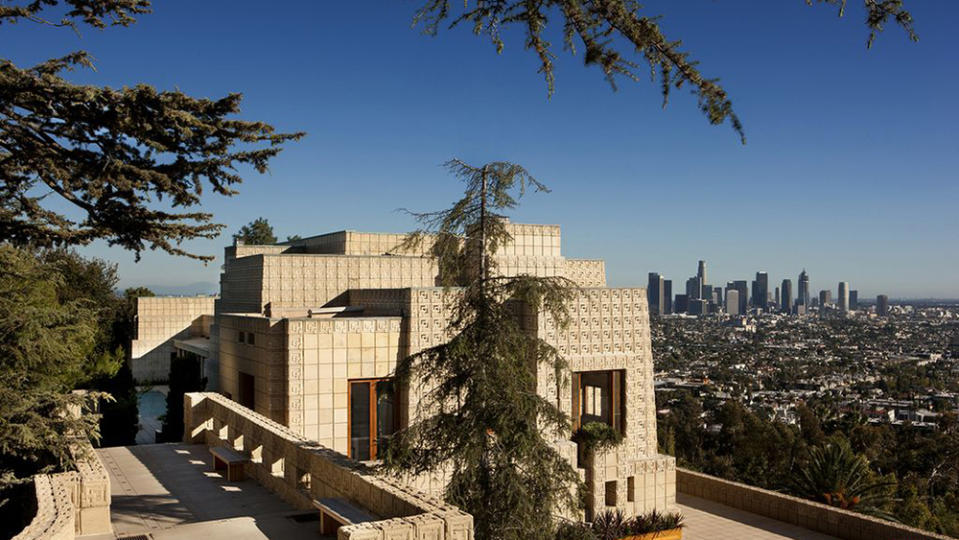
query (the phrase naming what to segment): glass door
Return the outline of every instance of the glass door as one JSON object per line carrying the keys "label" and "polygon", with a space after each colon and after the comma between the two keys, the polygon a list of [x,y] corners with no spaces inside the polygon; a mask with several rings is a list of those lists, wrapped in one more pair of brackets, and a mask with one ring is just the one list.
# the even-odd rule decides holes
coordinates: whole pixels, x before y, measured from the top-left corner
{"label": "glass door", "polygon": [[366,461],[371,459],[371,427],[372,423],[370,402],[371,382],[350,382],[350,457],[360,461]]}
{"label": "glass door", "polygon": [[350,381],[349,414],[350,457],[359,461],[375,460],[385,451],[390,438],[396,430],[396,409],[392,379],[376,379],[370,380]]}
{"label": "glass door", "polygon": [[396,415],[394,399],[393,382],[390,380],[381,380],[376,383],[376,439],[373,451],[373,458],[377,459],[383,456],[387,449],[389,442],[396,430]]}

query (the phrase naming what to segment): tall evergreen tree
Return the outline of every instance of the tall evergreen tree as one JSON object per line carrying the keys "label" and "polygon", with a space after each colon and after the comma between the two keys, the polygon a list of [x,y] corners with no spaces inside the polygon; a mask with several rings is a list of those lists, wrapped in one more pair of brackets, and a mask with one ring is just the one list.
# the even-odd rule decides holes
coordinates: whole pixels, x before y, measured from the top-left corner
{"label": "tall evergreen tree", "polygon": [[4,501],[5,488],[27,480],[34,474],[53,470],[71,464],[73,457],[71,449],[74,439],[68,435],[97,437],[97,417],[92,415],[77,417],[63,412],[69,407],[91,408],[103,395],[97,392],[82,394],[70,393],[78,385],[99,374],[94,368],[112,369],[111,364],[88,361],[98,348],[99,327],[97,310],[85,299],[69,299],[64,290],[64,280],[59,269],[30,252],[0,243],[0,380],[0,507]]}
{"label": "tall evergreen tree", "polygon": [[511,239],[502,211],[516,207],[517,199],[528,189],[547,190],[519,165],[497,162],[475,167],[454,159],[447,164],[452,173],[466,182],[465,195],[448,210],[416,215],[424,227],[407,237],[407,248],[427,241],[438,264],[451,315],[448,331],[450,341],[424,350],[399,362],[396,379],[421,398],[409,426],[401,430],[388,445],[385,469],[415,474],[441,470],[450,473],[445,499],[473,515],[477,539],[542,539],[552,535],[554,512],[575,505],[573,490],[580,481],[575,471],[550,442],[569,433],[569,418],[536,392],[537,368],[548,365],[562,381],[565,363],[554,348],[523,326],[522,314],[528,309],[552,318],[562,327],[568,323],[567,303],[571,297],[572,282],[559,277],[505,276],[497,274],[494,253]]}
{"label": "tall evergreen tree", "polygon": [[173,357],[171,361],[169,376],[169,388],[166,398],[166,412],[162,418],[162,427],[157,442],[178,442],[182,440],[184,429],[183,419],[184,395],[189,392],[200,392],[206,389],[207,380],[202,374],[200,361],[190,357]]}
{"label": "tall evergreen tree", "polygon": [[247,244],[256,245],[272,245],[277,243],[277,238],[272,227],[265,218],[260,217],[240,228],[239,232],[234,236],[238,239]]}

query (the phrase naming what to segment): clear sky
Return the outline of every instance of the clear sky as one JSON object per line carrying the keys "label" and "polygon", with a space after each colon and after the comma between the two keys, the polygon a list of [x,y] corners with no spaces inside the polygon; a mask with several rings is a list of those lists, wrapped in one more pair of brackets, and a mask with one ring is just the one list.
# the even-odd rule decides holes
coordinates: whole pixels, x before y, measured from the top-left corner
{"label": "clear sky", "polygon": [[[807,267],[814,292],[845,280],[865,298],[882,292],[894,297],[959,297],[959,108],[959,36],[955,31],[959,2],[952,0],[908,0],[921,41],[913,44],[899,27],[889,27],[868,51],[861,2],[853,0],[844,19],[830,6],[807,7],[802,0],[646,1],[651,11],[664,14],[663,29],[671,39],[682,39],[706,75],[720,77],[745,125],[748,142],[744,147],[730,126],[709,126],[686,91],[677,92],[663,111],[656,85],[623,81],[614,93],[597,70],[557,48],[556,93],[549,100],[537,61],[517,34],[509,33],[503,54],[462,28],[430,39],[409,27],[417,2],[271,2],[162,0],[132,28],[74,32],[25,24],[2,27],[4,54],[22,66],[81,48],[94,54],[97,70],[71,73],[75,81],[118,86],[141,82],[211,98],[238,91],[245,95],[242,118],[268,121],[282,130],[309,132],[274,160],[270,175],[250,175],[234,198],[207,197],[204,208],[228,226],[221,239],[190,243],[189,249],[220,256],[232,233],[257,216],[267,217],[281,238],[346,229],[400,232],[414,225],[397,207],[429,211],[447,206],[461,191],[439,165],[453,156],[475,163],[496,160],[518,161],[554,190],[551,194],[529,196],[513,217],[514,221],[562,224],[565,255],[605,259],[611,286],[645,286],[648,271],[663,272],[678,292],[700,258],[707,260],[713,285],[769,271],[771,286]],[[220,260],[209,265],[149,252],[135,265],[133,254],[95,244],[83,252],[118,262],[123,286],[217,282]]]}

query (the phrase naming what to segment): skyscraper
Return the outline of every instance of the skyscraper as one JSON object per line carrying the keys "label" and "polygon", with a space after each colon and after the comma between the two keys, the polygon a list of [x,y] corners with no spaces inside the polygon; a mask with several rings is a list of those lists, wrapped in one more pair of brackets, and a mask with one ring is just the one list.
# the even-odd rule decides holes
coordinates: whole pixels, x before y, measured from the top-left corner
{"label": "skyscraper", "polygon": [[688,296],[684,294],[677,294],[673,305],[674,313],[686,313],[688,310]]}
{"label": "skyscraper", "polygon": [[858,310],[858,290],[849,290],[849,306],[850,310]]}
{"label": "skyscraper", "polygon": [[755,281],[753,283],[753,306],[759,308],[766,309],[769,295],[768,278],[768,274],[765,272],[757,272]]}
{"label": "skyscraper", "polygon": [[689,306],[688,313],[691,315],[704,315],[708,314],[708,302],[704,299],[693,299],[689,301]]}
{"label": "skyscraper", "polygon": [[664,279],[661,274],[653,272],[649,272],[648,277],[647,296],[650,315],[661,315],[665,314]]}
{"label": "skyscraper", "polygon": [[781,294],[780,287],[776,287],[773,301],[776,306],[780,306],[781,304]]}
{"label": "skyscraper", "polygon": [[669,314],[673,313],[672,283],[672,280],[664,280],[663,285],[663,291],[665,310],[665,314]]}
{"label": "skyscraper", "polygon": [[820,309],[824,308],[828,305],[832,303],[831,291],[827,290],[821,290],[819,293],[819,303]]}
{"label": "skyscraper", "polygon": [[792,283],[790,279],[783,279],[781,286],[781,308],[784,313],[792,313]]}
{"label": "skyscraper", "polygon": [[727,288],[726,295],[726,310],[727,314],[736,316],[744,314],[740,310],[739,291],[733,288]]}
{"label": "skyscraper", "polygon": [[702,287],[703,283],[698,276],[687,279],[686,286],[686,295],[689,300],[697,299],[701,298],[702,294]]}
{"label": "skyscraper", "polygon": [[747,311],[749,294],[748,285],[747,281],[743,280],[737,280],[739,281],[727,282],[727,297],[730,290],[736,290],[738,294],[739,307],[738,314],[745,315]]}
{"label": "skyscraper", "polygon": [[878,316],[888,316],[888,295],[878,295],[876,303],[876,312]]}
{"label": "skyscraper", "polygon": [[713,287],[710,285],[702,285],[702,293],[700,297],[701,299],[705,300],[709,303],[713,302]]}
{"label": "skyscraper", "polygon": [[809,307],[811,300],[809,293],[809,278],[805,269],[799,274],[798,287],[798,294],[797,303]]}
{"label": "skyscraper", "polygon": [[849,311],[849,289],[848,282],[839,282],[838,287],[838,300],[839,308],[841,312],[845,313]]}
{"label": "skyscraper", "polygon": [[[704,285],[708,282],[707,277],[706,266],[706,262],[703,260],[699,260],[698,263],[697,277],[700,279],[700,284]],[[709,299],[705,295],[701,297]]]}

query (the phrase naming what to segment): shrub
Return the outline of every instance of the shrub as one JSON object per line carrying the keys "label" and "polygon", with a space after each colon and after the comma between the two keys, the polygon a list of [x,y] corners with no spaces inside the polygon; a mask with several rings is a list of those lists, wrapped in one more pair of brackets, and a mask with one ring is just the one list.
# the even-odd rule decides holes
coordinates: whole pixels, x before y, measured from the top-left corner
{"label": "shrub", "polygon": [[678,512],[670,513],[662,513],[654,509],[648,513],[639,515],[632,518],[626,523],[627,531],[627,535],[637,535],[673,529],[682,527],[684,519],[682,515]]}
{"label": "shrub", "polygon": [[634,535],[640,535],[664,531],[683,527],[684,518],[679,512],[663,513],[654,509],[650,512],[627,519],[621,510],[608,510],[598,514],[590,525],[570,523],[566,522],[557,529],[556,540],[615,540]]}
{"label": "shrub", "polygon": [[563,521],[557,528],[555,536],[555,540],[596,540],[596,536],[588,524],[575,522]]}
{"label": "shrub", "polygon": [[602,450],[614,447],[621,443],[623,438],[621,434],[612,427],[605,423],[599,422],[588,422],[580,427],[572,436],[572,441],[582,445],[584,454],[589,455],[596,450]]}
{"label": "shrub", "polygon": [[592,530],[595,536],[599,540],[616,540],[628,534],[628,527],[630,520],[626,518],[622,511],[618,509],[614,511],[608,510],[596,515],[592,523]]}

